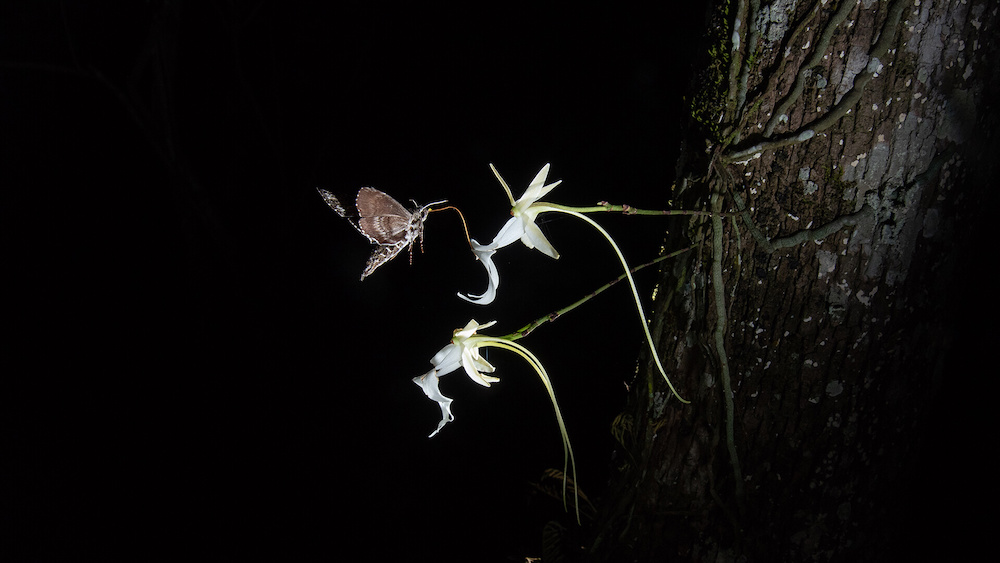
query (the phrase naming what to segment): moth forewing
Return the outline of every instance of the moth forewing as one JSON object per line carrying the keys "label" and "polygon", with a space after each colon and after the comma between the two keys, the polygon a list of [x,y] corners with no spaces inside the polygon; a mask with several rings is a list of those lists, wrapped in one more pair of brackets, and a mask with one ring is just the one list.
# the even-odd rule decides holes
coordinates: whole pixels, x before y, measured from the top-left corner
{"label": "moth forewing", "polygon": [[364,187],[359,190],[356,200],[356,206],[360,215],[364,217],[387,216],[396,216],[408,219],[412,213],[392,197],[376,189],[369,187]]}

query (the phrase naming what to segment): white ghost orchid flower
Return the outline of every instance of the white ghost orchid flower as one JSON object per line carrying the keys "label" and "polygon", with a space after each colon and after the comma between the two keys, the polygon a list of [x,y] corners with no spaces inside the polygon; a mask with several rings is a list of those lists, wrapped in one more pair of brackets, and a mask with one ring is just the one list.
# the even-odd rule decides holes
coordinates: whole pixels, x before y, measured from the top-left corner
{"label": "white ghost orchid flower", "polygon": [[438,403],[442,411],[442,419],[437,428],[430,436],[434,436],[448,422],[454,419],[450,406],[452,399],[445,396],[439,391],[438,378],[454,371],[463,366],[470,378],[478,384],[489,387],[491,383],[498,382],[498,378],[486,374],[494,372],[495,368],[481,357],[477,344],[476,330],[494,325],[496,320],[480,325],[473,319],[463,328],[454,331],[451,343],[441,349],[431,360],[433,368],[428,372],[412,380],[421,387],[427,396]]}
{"label": "white ghost orchid flower", "polygon": [[499,272],[492,260],[492,255],[501,248],[520,240],[530,249],[536,249],[555,259],[559,259],[559,254],[534,222],[540,212],[556,210],[548,204],[537,201],[560,184],[560,180],[546,186],[545,182],[550,164],[544,165],[529,185],[520,199],[515,201],[508,185],[493,165],[489,165],[507,194],[512,206],[510,212],[512,216],[504,225],[490,244],[481,246],[475,239],[470,239],[473,252],[486,269],[488,276],[488,289],[478,296],[458,294],[460,298],[481,305],[488,305],[494,301],[499,283]]}
{"label": "white ghost orchid flower", "polygon": [[509,187],[494,166],[490,164],[492,170],[505,190],[512,205],[511,213],[512,217],[501,229],[489,247],[498,249],[508,245],[519,239],[530,249],[536,248],[545,254],[558,260],[559,254],[550,243],[535,223],[535,219],[540,212],[552,210],[544,203],[537,202],[562,182],[560,180],[545,186],[545,182],[549,169],[550,164],[545,164],[531,182],[521,198],[515,202]]}

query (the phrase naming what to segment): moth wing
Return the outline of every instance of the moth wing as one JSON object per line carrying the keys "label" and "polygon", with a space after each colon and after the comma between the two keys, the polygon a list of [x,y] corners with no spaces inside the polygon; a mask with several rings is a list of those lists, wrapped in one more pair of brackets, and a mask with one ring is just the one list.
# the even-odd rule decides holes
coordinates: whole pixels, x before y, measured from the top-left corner
{"label": "moth wing", "polygon": [[375,244],[382,244],[382,242],[375,239],[365,232],[358,223],[356,215],[352,213],[348,213],[339,200],[332,192],[321,188],[317,188],[318,191],[328,205],[343,218],[347,219],[350,224],[370,241]]}
{"label": "moth wing", "polygon": [[392,215],[382,215],[371,217],[361,217],[359,220],[359,226],[361,230],[380,245],[393,245],[406,240],[406,234],[409,227],[409,222],[408,218]]}
{"label": "moth wing", "polygon": [[390,196],[376,189],[369,187],[364,187],[359,190],[356,200],[356,204],[359,214],[362,218],[389,215],[399,216],[408,219],[411,214],[403,205]]}
{"label": "moth wing", "polygon": [[376,247],[368,261],[365,269],[361,276],[362,281],[368,276],[372,274],[375,270],[383,264],[391,260],[402,251],[406,245],[401,243],[393,245],[381,245]]}
{"label": "moth wing", "polygon": [[327,204],[342,217],[347,217],[347,212],[336,196],[330,191],[317,187],[317,190]]}
{"label": "moth wing", "polygon": [[381,191],[368,187],[364,187],[359,191],[356,202],[360,217],[358,221],[359,228],[370,238],[380,244],[396,244],[405,239],[412,217],[412,213],[391,197]]}

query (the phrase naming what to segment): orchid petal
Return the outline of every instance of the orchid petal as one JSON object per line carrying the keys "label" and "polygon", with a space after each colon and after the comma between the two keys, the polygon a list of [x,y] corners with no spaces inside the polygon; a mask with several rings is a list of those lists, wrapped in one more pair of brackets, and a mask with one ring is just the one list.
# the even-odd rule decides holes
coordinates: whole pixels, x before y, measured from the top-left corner
{"label": "orchid petal", "polygon": [[440,392],[438,384],[439,380],[439,375],[436,369],[433,369],[422,376],[415,377],[413,380],[424,392],[429,398],[437,402],[441,408],[442,418],[435,431],[431,433],[428,437],[432,437],[436,434],[449,422],[455,419],[451,411],[450,406],[453,400],[445,396]]}
{"label": "orchid petal", "polygon": [[504,189],[512,206],[516,204],[515,203],[512,193],[508,185],[499,173],[495,167],[491,162],[489,166]]}
{"label": "orchid petal", "polygon": [[541,169],[529,185],[522,197],[518,202],[527,201],[533,203],[544,196],[561,183],[561,180],[549,185],[544,185],[545,180],[549,170],[549,165],[547,162]]}
{"label": "orchid petal", "polygon": [[455,344],[449,344],[440,350],[431,360],[431,362],[440,377],[458,369],[461,365],[461,347]]}
{"label": "orchid petal", "polygon": [[545,254],[555,259],[559,259],[559,254],[554,248],[541,231],[532,221],[524,224],[525,231],[520,240],[530,249],[536,248]]}
{"label": "orchid petal", "polygon": [[499,378],[485,375],[480,372],[491,373],[496,369],[482,358],[476,348],[467,347],[463,350],[462,359],[462,364],[470,378],[475,382],[488,388],[492,382],[499,382]]}
{"label": "orchid petal", "polygon": [[479,325],[474,319],[469,321],[465,327],[454,331],[452,342],[462,347],[462,342],[474,335],[479,326]]}
{"label": "orchid petal", "polygon": [[475,239],[471,239],[473,252],[486,269],[488,276],[488,286],[485,292],[476,296],[471,295],[467,296],[459,293],[459,297],[473,303],[484,305],[490,304],[495,300],[497,289],[499,285],[499,276],[498,269],[492,260],[492,256],[496,251],[493,245],[485,246],[480,245]]}
{"label": "orchid petal", "polygon": [[464,328],[456,332],[456,336],[460,335],[464,338],[467,338],[475,333],[477,330],[491,327],[496,324],[496,320],[481,324],[477,323],[473,318]]}
{"label": "orchid petal", "polygon": [[502,248],[520,239],[524,232],[524,220],[520,216],[515,216],[510,218],[500,230],[490,245],[496,249]]}

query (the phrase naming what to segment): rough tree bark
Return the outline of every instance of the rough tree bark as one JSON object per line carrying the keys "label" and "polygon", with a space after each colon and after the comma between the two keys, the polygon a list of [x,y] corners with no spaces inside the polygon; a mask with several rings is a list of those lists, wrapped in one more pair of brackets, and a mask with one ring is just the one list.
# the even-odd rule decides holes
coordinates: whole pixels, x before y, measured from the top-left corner
{"label": "rough tree bark", "polygon": [[998,91],[994,72],[996,4],[985,0],[740,0],[718,3],[709,16],[714,43],[693,97],[691,137],[681,160],[672,198],[678,208],[723,211],[733,215],[678,219],[669,229],[666,251],[697,243],[697,250],[664,268],[654,300],[654,335],[674,381],[691,404],[674,401],[646,357],[641,359],[628,410],[614,423],[622,448],[619,467],[584,549],[592,561],[733,561],[882,560],[899,540],[897,501],[908,493],[900,485],[945,374],[954,315],[954,275],[962,263],[961,248],[972,242],[968,227],[981,214],[993,170],[996,116],[985,103]]}

